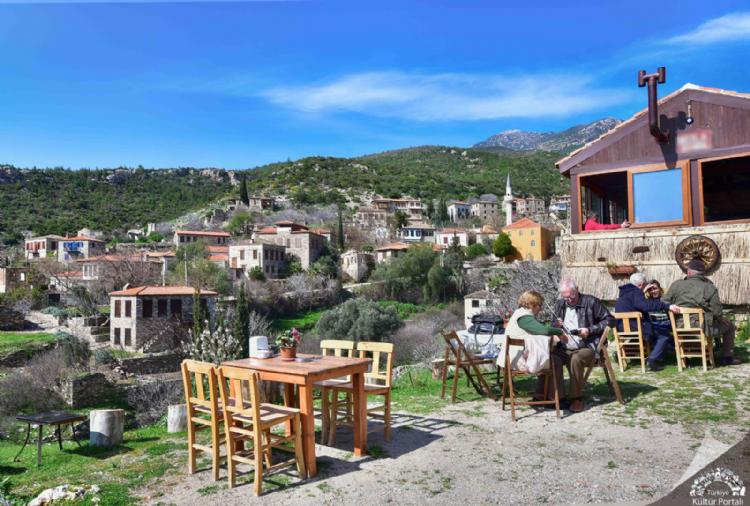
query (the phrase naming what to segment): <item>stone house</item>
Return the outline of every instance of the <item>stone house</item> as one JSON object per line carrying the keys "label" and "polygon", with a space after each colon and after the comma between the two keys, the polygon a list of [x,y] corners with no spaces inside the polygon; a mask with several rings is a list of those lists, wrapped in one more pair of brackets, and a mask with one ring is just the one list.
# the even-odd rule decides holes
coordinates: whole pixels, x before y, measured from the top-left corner
{"label": "stone house", "polygon": [[469,244],[469,231],[464,229],[454,228],[443,228],[445,229],[438,230],[435,235],[435,242],[443,248],[447,248],[453,244],[454,239],[458,239],[459,245],[466,248]]}
{"label": "stone house", "polygon": [[376,248],[375,253],[375,257],[376,263],[383,263],[399,256],[408,250],[409,246],[408,244],[401,242],[395,242]]}
{"label": "stone house", "polygon": [[[172,326],[191,327],[193,318],[193,300],[195,289],[188,286],[141,286],[110,292],[110,344],[114,347],[122,348],[133,351],[140,350],[147,351],[152,350],[157,351],[160,343],[157,342],[160,336],[168,332]],[[200,294],[203,314],[207,315],[210,323],[215,319],[216,292],[201,289]]]}
{"label": "stone house", "polygon": [[34,237],[26,239],[24,245],[25,258],[28,260],[40,259],[57,256],[58,246],[59,242],[65,238],[57,235],[45,235],[47,236]]}
{"label": "stone house", "polygon": [[62,262],[66,262],[104,255],[106,248],[105,241],[87,236],[80,236],[62,238],[58,243],[58,261]]}
{"label": "stone house", "polygon": [[497,313],[500,308],[498,304],[499,296],[486,290],[481,290],[465,295],[464,302],[465,324],[467,329],[472,325],[471,320],[474,315],[485,313]]}
{"label": "stone house", "polygon": [[465,202],[461,201],[454,201],[447,206],[447,210],[449,218],[452,222],[456,222],[460,220],[468,219],[471,215],[471,205]]}
{"label": "stone house", "polygon": [[498,238],[499,232],[489,225],[486,225],[482,227],[474,230],[476,242],[481,244],[492,243]]}
{"label": "stone house", "polygon": [[547,210],[544,199],[533,197],[535,196],[530,196],[530,197],[514,199],[514,203],[517,214],[530,216],[537,215],[542,215],[546,214]]}
{"label": "stone house", "polygon": [[300,260],[303,269],[308,269],[312,263],[322,256],[325,250],[327,242],[325,237],[310,230],[307,226],[288,221],[280,221],[271,226],[264,227],[254,233],[254,241],[259,242],[274,244],[285,247],[288,254],[297,256]]}
{"label": "stone house", "polygon": [[364,278],[372,269],[375,263],[375,255],[372,253],[362,252],[354,250],[348,250],[341,255],[341,259],[342,269],[353,281],[358,282]]}
{"label": "stone house", "polygon": [[372,207],[359,207],[354,215],[354,224],[360,227],[368,229],[383,228],[388,227],[388,212],[385,210]]}
{"label": "stone house", "polygon": [[279,278],[284,271],[286,262],[286,247],[279,245],[267,243],[258,243],[243,242],[243,243],[230,245],[229,250],[229,267],[233,271],[235,279],[246,279],[249,273],[253,268],[258,267],[269,278]]}
{"label": "stone house", "polygon": [[372,204],[377,209],[384,210],[391,214],[400,211],[404,213],[410,221],[418,221],[423,219],[424,209],[421,199],[405,197],[396,199],[386,198],[373,199]]}
{"label": "stone house", "polygon": [[229,262],[229,245],[219,246],[214,246],[210,245],[206,247],[207,253],[207,259],[223,269],[227,269]]}
{"label": "stone house", "polygon": [[0,270],[0,294],[8,293],[27,284],[28,269],[20,267],[2,267]]}
{"label": "stone house", "polygon": [[210,246],[228,246],[231,235],[227,232],[219,231],[201,231],[177,230],[174,234],[173,240],[176,247],[181,246],[201,240],[205,241]]}
{"label": "stone house", "polygon": [[501,206],[498,201],[486,200],[479,200],[471,204],[471,215],[480,219],[484,222],[491,221],[500,215],[501,211]]}

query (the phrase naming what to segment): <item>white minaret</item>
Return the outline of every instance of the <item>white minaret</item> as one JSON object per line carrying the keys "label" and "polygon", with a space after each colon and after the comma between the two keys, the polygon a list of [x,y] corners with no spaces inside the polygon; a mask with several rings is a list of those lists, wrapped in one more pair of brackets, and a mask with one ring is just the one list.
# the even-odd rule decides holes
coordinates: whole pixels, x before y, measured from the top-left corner
{"label": "white minaret", "polygon": [[511,184],[510,176],[508,173],[506,184],[506,193],[503,200],[505,210],[506,218],[506,226],[510,225],[513,221],[513,198]]}

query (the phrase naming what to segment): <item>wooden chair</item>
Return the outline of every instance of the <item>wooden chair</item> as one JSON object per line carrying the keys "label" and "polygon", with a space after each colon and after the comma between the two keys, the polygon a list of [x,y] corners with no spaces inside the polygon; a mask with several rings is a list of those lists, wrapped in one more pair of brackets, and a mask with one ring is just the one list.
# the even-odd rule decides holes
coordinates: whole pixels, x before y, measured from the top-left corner
{"label": "wooden chair", "polygon": [[[359,358],[372,358],[371,370],[365,374],[365,381],[364,388],[366,396],[382,396],[384,400],[383,404],[372,406],[368,405],[367,416],[383,421],[384,436],[387,442],[391,440],[391,383],[394,345],[390,343],[370,342],[359,342],[356,347]],[[353,426],[353,416],[351,408],[339,406],[339,393],[343,392],[350,396],[354,395],[352,382],[343,384],[331,387],[332,396],[331,400],[329,437],[327,443],[334,445],[337,427],[342,425]],[[382,355],[386,356],[383,364]]]}
{"label": "wooden chair", "polygon": [[[705,335],[704,328],[704,309],[682,307],[679,316],[669,311],[670,321],[674,338],[678,369],[681,372],[686,366],[686,358],[701,358],[704,372],[710,362],[711,367],[715,367],[713,344],[712,340]],[[697,325],[693,324],[697,321]]]}
{"label": "wooden chair", "polygon": [[497,400],[479,367],[483,365],[492,365],[496,374],[496,381],[499,386],[499,370],[495,366],[496,358],[477,358],[467,349],[455,331],[451,332],[443,335],[446,345],[444,356],[444,364],[442,374],[442,381],[441,398],[445,398],[447,379],[447,373],[449,366],[454,366],[454,372],[451,397],[451,402],[455,403],[460,371],[464,372],[468,381],[480,395],[486,395],[493,400]]}
{"label": "wooden chair", "polygon": [[[613,328],[616,349],[620,371],[624,372],[628,360],[636,359],[640,359],[642,373],[646,373],[646,357],[651,353],[651,347],[649,342],[645,342],[643,336],[641,320],[642,316],[640,312],[615,312],[613,315],[618,325]],[[635,328],[630,324],[635,319]],[[623,329],[622,331],[618,330],[619,323]]]}
{"label": "wooden chair", "polygon": [[[340,385],[351,381],[350,376],[317,382],[313,385],[321,390],[321,444],[326,444],[328,438],[330,414],[330,401],[331,391],[330,387]],[[321,340],[320,345],[322,356],[351,357],[354,355],[355,347],[355,341],[337,340]],[[351,400],[351,396],[347,394],[345,400],[345,404],[347,408],[347,415],[351,417],[352,404]]]}
{"label": "wooden chair", "polygon": [[608,386],[610,393],[614,395],[620,404],[624,404],[624,399],[611,362],[607,348],[609,337],[613,330],[608,326],[602,336],[598,344],[596,351],[596,362],[585,372],[584,379],[587,381],[595,366],[602,367]]}
{"label": "wooden chair", "polygon": [[[213,364],[200,362],[192,360],[184,360],[181,365],[187,411],[188,443],[188,473],[193,474],[196,470],[196,450],[210,454],[212,459],[213,479],[218,480],[221,457],[220,450],[224,440],[220,438],[221,427],[223,416],[218,399],[217,376]],[[211,430],[211,446],[196,443],[196,434],[203,430]]]}
{"label": "wooden chair", "polygon": [[[524,347],[525,343],[524,339],[512,338],[506,335],[504,350],[505,358],[503,371],[504,375],[502,394],[502,410],[505,411],[506,397],[510,399],[512,421],[516,422],[515,406],[555,405],[557,418],[560,418],[560,403],[559,394],[555,379],[555,362],[551,359],[552,349],[552,338],[549,339],[550,367],[536,373],[532,373],[527,370],[514,369],[511,365],[510,346],[519,346]],[[544,381],[543,400],[538,400],[520,401],[516,400],[513,378],[521,376],[538,376],[540,375],[544,376]],[[546,400],[550,382],[552,383],[554,392],[554,400]]]}
{"label": "wooden chair", "polygon": [[[229,488],[233,488],[235,484],[236,466],[240,464],[248,464],[254,467],[254,492],[256,496],[262,492],[262,478],[264,471],[268,472],[295,464],[299,474],[303,479],[306,475],[302,446],[301,420],[298,409],[270,404],[261,403],[258,386],[259,373],[242,368],[222,366],[218,368],[218,379],[223,406],[226,440]],[[272,448],[294,453],[294,458],[272,465]],[[279,435],[272,432],[273,427],[285,425],[291,423],[292,430],[290,435]],[[288,443],[293,443],[293,450],[288,447]]]}

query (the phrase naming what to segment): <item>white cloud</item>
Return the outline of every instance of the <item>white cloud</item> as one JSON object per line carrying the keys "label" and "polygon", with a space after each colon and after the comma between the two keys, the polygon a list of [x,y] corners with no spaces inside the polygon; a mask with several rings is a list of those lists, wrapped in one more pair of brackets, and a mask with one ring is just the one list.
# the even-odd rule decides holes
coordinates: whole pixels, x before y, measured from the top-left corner
{"label": "white cloud", "polygon": [[597,88],[588,77],[565,75],[541,75],[518,77],[464,74],[411,74],[400,72],[373,72],[347,75],[329,82],[308,85],[275,87],[260,93],[277,105],[309,113],[344,111],[422,121],[487,120],[502,118],[524,118],[568,115],[612,106],[627,100],[629,93],[613,89]]}
{"label": "white cloud", "polygon": [[750,39],[750,12],[740,12],[729,14],[704,22],[694,30],[682,35],[675,36],[665,40],[669,44],[708,45],[721,42],[744,40]]}

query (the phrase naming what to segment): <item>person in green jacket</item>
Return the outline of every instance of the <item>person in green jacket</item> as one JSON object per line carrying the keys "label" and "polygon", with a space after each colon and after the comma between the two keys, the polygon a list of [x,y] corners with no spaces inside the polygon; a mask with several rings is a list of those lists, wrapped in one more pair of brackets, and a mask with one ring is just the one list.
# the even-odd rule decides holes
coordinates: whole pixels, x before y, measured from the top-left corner
{"label": "person in green jacket", "polygon": [[688,262],[687,276],[683,279],[675,281],[670,287],[662,301],[684,307],[704,309],[705,331],[711,337],[720,338],[722,351],[721,364],[726,365],[735,365],[741,363],[733,355],[736,328],[733,323],[722,315],[722,305],[720,301],[718,290],[715,286],[705,275],[705,265],[701,260],[695,259]]}

